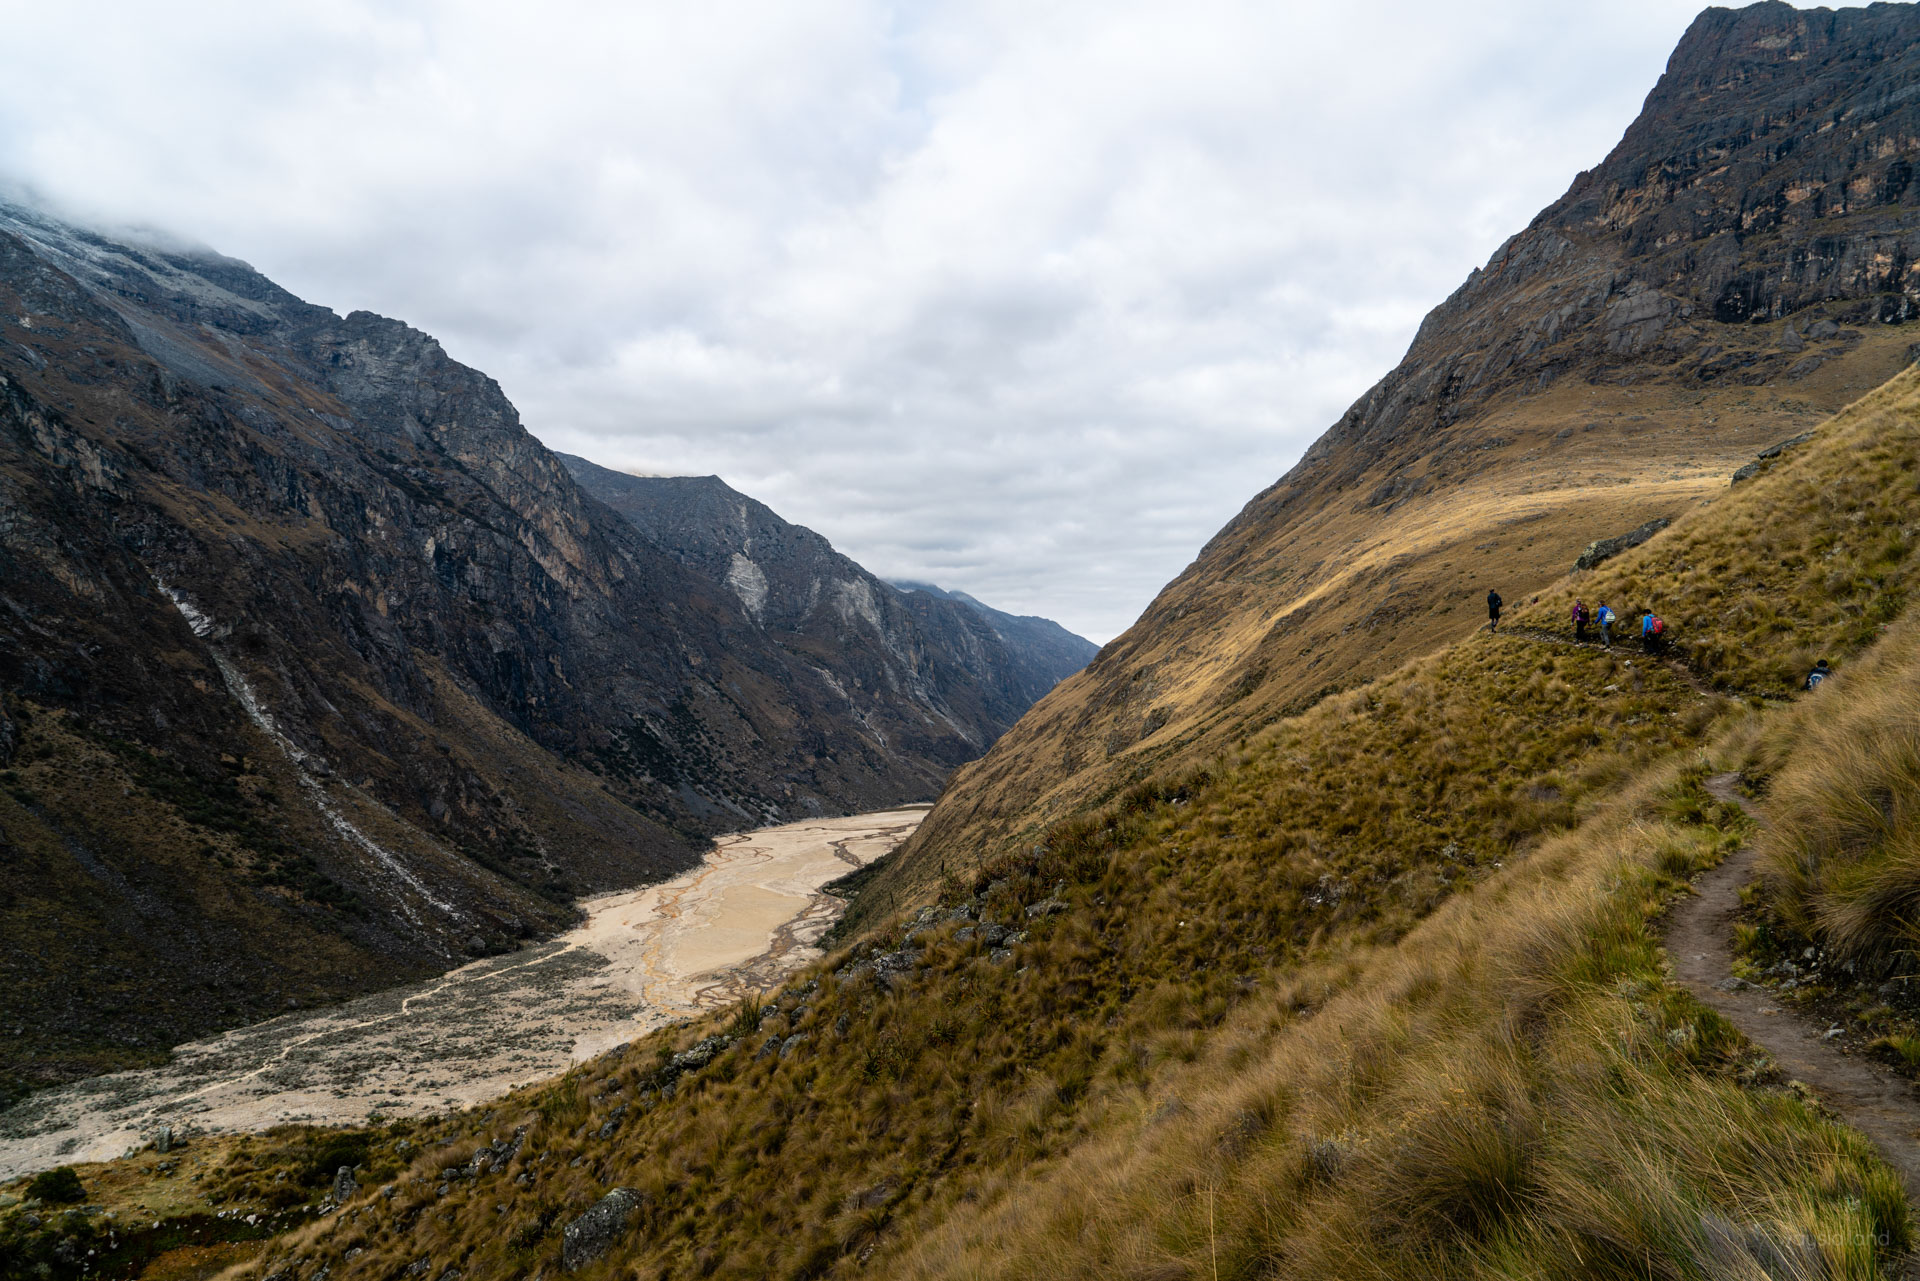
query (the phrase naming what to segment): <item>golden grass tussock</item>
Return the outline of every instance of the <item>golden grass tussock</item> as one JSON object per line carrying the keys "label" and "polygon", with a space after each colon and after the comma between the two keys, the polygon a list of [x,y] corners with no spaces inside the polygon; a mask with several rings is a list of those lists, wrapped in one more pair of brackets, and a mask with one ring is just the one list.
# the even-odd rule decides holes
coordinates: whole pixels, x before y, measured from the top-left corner
{"label": "golden grass tussock", "polygon": [[1769,878],[1767,899],[1777,922],[1798,937],[1809,938],[1858,971],[1877,978],[1920,970],[1920,750],[1920,626],[1909,618],[1890,630],[1885,642],[1843,677],[1830,680],[1796,710],[1792,731],[1797,750],[1772,779],[1769,803],[1771,822],[1763,847]]}
{"label": "golden grass tussock", "polygon": [[[436,1156],[343,1213],[274,1245],[257,1269],[285,1280],[528,1276],[558,1267],[562,1229],[614,1186],[631,1189],[634,1209],[615,1251],[578,1277],[1111,1276],[1148,1278],[1874,1275],[1912,1236],[1898,1182],[1864,1142],[1785,1089],[1731,1028],[1665,980],[1656,917],[1689,877],[1750,833],[1746,820],[1704,791],[1705,759],[1765,759],[1784,782],[1802,761],[1801,722],[1708,696],[1684,666],[1524,637],[1478,635],[1241,740],[1214,760],[1140,780],[1020,851],[949,876],[936,909],[883,927],[805,973],[758,1010],[733,1010],[648,1038],[486,1113],[450,1119],[434,1135]],[[1682,621],[1683,654],[1735,689],[1783,687],[1803,652],[1819,646],[1840,660],[1879,634],[1909,570],[1900,520],[1914,503],[1911,374],[1843,416],[1776,470],[1599,572]],[[1735,610],[1689,567],[1725,564],[1771,615]],[[516,1155],[477,1177],[439,1172],[518,1132]],[[1879,688],[1876,664],[1860,662],[1843,679]]]}

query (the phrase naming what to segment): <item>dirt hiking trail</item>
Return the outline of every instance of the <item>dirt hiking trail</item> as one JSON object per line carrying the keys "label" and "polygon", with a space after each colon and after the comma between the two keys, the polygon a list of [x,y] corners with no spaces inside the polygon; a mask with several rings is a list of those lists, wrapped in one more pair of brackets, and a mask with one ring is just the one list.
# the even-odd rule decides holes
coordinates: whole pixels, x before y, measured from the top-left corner
{"label": "dirt hiking trail", "polygon": [[[1694,895],[1673,908],[1666,932],[1666,946],[1676,977],[1701,1001],[1722,1015],[1771,1055],[1786,1076],[1809,1085],[1828,1109],[1869,1137],[1905,1182],[1910,1202],[1920,1203],[1920,1088],[1879,1065],[1846,1051],[1852,1034],[1829,1035],[1830,1028],[1780,1004],[1774,993],[1744,983],[1732,974],[1732,940],[1741,887],[1753,880],[1757,852],[1751,842],[1694,881]],[[1764,827],[1765,813],[1735,791],[1736,774],[1719,774],[1707,780],[1707,790],[1721,803],[1737,805]]]}
{"label": "dirt hiking trail", "polygon": [[1642,648],[1636,635],[1631,642],[1621,637],[1610,647],[1597,640],[1577,640],[1571,636],[1538,629],[1511,627],[1491,634],[1516,637],[1532,642],[1591,649],[1608,653],[1617,653],[1622,659],[1657,663],[1669,670],[1698,694],[1710,697],[1755,697],[1779,702],[1779,696],[1726,687],[1718,688],[1688,665],[1675,645],[1670,644],[1659,653],[1649,653]]}

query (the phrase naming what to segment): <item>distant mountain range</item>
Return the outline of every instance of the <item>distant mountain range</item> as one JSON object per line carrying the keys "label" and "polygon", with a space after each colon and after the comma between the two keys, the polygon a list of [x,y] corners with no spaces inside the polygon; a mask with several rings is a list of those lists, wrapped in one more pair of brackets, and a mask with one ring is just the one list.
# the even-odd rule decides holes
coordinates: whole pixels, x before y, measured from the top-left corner
{"label": "distant mountain range", "polygon": [[960,603],[984,617],[995,632],[1022,654],[1044,664],[1043,671],[1065,670],[1069,675],[1085,667],[1098,652],[1098,646],[1049,619],[1031,615],[1013,615],[987,605],[965,592],[946,590],[932,584],[895,579],[892,585],[903,591],[926,594]]}
{"label": "distant mountain range", "polygon": [[1086,666],[1099,647],[1048,620],[1011,616],[961,594],[922,584],[888,584],[837,551],[818,533],[790,522],[715,477],[642,477],[614,471],[563,453],[558,456],[584,491],[628,519],[648,542],[706,581],[724,582],[743,610],[774,644],[830,677],[849,693],[849,712],[876,734],[891,735],[917,753],[956,765],[980,752],[1059,681]]}
{"label": "distant mountain range", "polygon": [[19,1029],[0,1051],[0,1068],[50,1079],[137,1059],[188,1035],[395,981],[560,925],[577,893],[660,877],[693,864],[712,832],[932,798],[951,768],[980,752],[1093,647],[1038,646],[963,605],[887,587],[814,536],[713,481],[635,482],[656,507],[539,444],[495,383],[400,321],[310,306],[241,263],[208,252],[119,242],[22,208],[0,206],[0,898],[0,1023]]}

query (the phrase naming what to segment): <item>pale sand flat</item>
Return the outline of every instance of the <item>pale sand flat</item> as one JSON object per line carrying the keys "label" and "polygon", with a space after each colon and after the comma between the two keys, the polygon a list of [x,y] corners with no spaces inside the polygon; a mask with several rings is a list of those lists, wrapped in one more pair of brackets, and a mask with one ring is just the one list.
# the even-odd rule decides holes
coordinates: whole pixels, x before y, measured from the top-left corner
{"label": "pale sand flat", "polygon": [[363,1122],[369,1114],[416,1115],[492,1099],[677,1019],[773,988],[820,953],[816,945],[844,905],[818,887],[894,849],[927,813],[919,807],[840,818],[811,820],[720,838],[700,867],[665,883],[586,899],[587,920],[564,936],[510,955],[478,961],[427,982],[381,992],[323,1010],[297,1013],[178,1047],[164,1067],[97,1077],[33,1096],[0,1115],[0,1180],[70,1161],[107,1160],[142,1142],[163,1124],[212,1132],[262,1129],[290,1120],[332,1125]]}

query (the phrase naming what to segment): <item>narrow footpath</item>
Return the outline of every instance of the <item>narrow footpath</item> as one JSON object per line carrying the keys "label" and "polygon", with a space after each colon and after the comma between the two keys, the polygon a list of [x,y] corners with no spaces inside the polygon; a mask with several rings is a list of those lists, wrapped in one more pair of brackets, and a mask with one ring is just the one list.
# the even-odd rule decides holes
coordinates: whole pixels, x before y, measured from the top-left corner
{"label": "narrow footpath", "polygon": [[1577,640],[1570,636],[1540,629],[1511,627],[1493,634],[1501,636],[1515,636],[1528,641],[1615,653],[1626,659],[1638,658],[1651,663],[1658,663],[1672,672],[1698,694],[1713,697],[1756,697],[1779,702],[1778,696],[1730,688],[1717,688],[1687,664],[1675,646],[1669,645],[1662,653],[1652,654],[1642,649],[1637,638],[1630,643],[1622,638],[1609,648],[1597,640]]}
{"label": "narrow footpath", "polygon": [[[1666,931],[1666,948],[1676,976],[1697,998],[1736,1025],[1751,1041],[1767,1050],[1787,1077],[1805,1083],[1833,1113],[1868,1136],[1905,1182],[1910,1202],[1920,1205],[1920,1088],[1872,1061],[1844,1052],[1844,1036],[1828,1037],[1828,1028],[1781,1004],[1771,991],[1746,984],[1733,975],[1731,946],[1741,887],[1753,879],[1756,851],[1751,842],[1694,882],[1694,895],[1674,907]],[[1765,814],[1735,791],[1735,774],[1721,774],[1707,780],[1707,789],[1721,803],[1738,805],[1764,827]]]}

